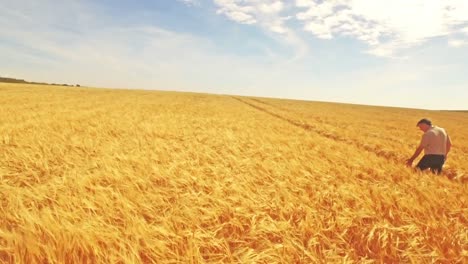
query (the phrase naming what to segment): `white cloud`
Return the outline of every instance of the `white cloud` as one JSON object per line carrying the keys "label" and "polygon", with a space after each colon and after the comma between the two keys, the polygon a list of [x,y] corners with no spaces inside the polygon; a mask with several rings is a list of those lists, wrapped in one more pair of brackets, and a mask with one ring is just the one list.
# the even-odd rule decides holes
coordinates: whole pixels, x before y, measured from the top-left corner
{"label": "white cloud", "polygon": [[325,1],[305,0],[296,0],[296,6],[305,10],[296,14],[296,18],[303,22],[304,30],[310,32],[319,38],[329,39],[340,36],[351,36],[369,45],[368,53],[380,56],[389,57],[403,49],[415,46],[432,38],[442,36],[449,36],[458,32],[455,26],[468,22],[468,1],[452,0],[395,0],[391,1],[381,0],[329,0]]}
{"label": "white cloud", "polygon": [[255,11],[253,7],[249,5],[244,5],[235,0],[213,0],[220,7],[217,12],[219,14],[224,14],[232,20],[240,23],[247,24],[253,24],[257,22],[255,19]]}
{"label": "white cloud", "polygon": [[350,37],[358,40],[368,45],[367,53],[385,57],[392,57],[404,50],[418,45],[436,37],[450,37],[456,34],[464,33],[468,34],[468,28],[459,28],[468,22],[468,1],[464,0],[395,0],[391,1],[381,0],[298,0],[293,1],[267,0],[213,0],[218,7],[218,14],[222,14],[235,22],[259,26],[268,32],[285,35],[294,35],[295,43],[289,43],[297,46],[308,47],[296,28],[287,25],[285,17],[301,22],[303,30],[312,34],[318,38],[327,40],[339,37]]}
{"label": "white cloud", "polygon": [[200,5],[200,2],[197,0],[176,0],[183,3],[189,6],[196,6]]}
{"label": "white cloud", "polygon": [[468,27],[465,27],[461,29],[461,32],[468,35]]}
{"label": "white cloud", "polygon": [[215,4],[219,7],[217,13],[225,15],[232,20],[240,23],[249,24],[258,24],[271,31],[282,34],[290,30],[285,25],[284,21],[288,18],[280,14],[284,9],[284,2],[277,0],[214,0]]}
{"label": "white cloud", "polygon": [[451,39],[448,41],[448,45],[451,47],[455,47],[456,48],[468,45],[468,41],[459,39]]}
{"label": "white cloud", "polygon": [[257,21],[253,16],[247,13],[245,13],[241,11],[232,10],[233,11],[221,11],[218,13],[223,13],[231,19],[240,23],[247,24],[255,24]]}

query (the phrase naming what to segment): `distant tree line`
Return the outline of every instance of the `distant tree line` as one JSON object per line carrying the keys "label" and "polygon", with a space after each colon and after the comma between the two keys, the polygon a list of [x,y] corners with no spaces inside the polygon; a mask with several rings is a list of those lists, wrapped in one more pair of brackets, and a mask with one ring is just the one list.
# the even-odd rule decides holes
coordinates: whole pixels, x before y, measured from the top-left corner
{"label": "distant tree line", "polygon": [[74,85],[64,84],[51,83],[35,82],[31,82],[21,79],[12,78],[2,77],[0,75],[0,82],[7,83],[17,83],[32,84],[43,85],[47,85],[66,86],[73,86],[80,87],[80,85],[78,84]]}

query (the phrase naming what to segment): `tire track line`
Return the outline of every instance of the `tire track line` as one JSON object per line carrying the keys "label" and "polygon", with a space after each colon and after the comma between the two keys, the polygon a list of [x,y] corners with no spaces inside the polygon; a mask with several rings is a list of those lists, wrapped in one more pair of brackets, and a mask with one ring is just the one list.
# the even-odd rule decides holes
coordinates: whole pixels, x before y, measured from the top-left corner
{"label": "tire track line", "polygon": [[[231,97],[234,99],[253,108],[268,114],[272,116],[287,122],[295,126],[303,129],[307,131],[313,132],[323,137],[339,142],[345,143],[349,145],[352,145],[360,149],[364,150],[373,154],[381,158],[392,161],[396,163],[402,163],[403,161],[396,153],[384,151],[378,151],[374,148],[368,145],[361,144],[351,140],[343,138],[339,136],[329,132],[320,129],[316,126],[307,123],[292,119],[274,112],[266,108],[252,103],[247,101],[247,100],[236,97]],[[276,108],[268,103],[263,104]],[[259,102],[260,100],[256,99],[253,101]]]}

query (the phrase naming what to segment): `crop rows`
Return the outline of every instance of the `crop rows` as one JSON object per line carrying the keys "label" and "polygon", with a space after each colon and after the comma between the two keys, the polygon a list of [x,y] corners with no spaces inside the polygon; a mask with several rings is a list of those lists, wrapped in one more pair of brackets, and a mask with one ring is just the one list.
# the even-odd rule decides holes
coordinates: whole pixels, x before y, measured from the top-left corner
{"label": "crop rows", "polygon": [[427,263],[464,263],[468,257],[467,207],[465,182],[418,173],[397,163],[399,157],[390,159],[352,143],[335,129],[326,115],[320,125],[312,122],[308,112],[288,101],[255,101],[250,98],[184,93],[33,86],[0,84],[0,133],[0,237],[0,261],[7,263],[338,263],[404,262]]}

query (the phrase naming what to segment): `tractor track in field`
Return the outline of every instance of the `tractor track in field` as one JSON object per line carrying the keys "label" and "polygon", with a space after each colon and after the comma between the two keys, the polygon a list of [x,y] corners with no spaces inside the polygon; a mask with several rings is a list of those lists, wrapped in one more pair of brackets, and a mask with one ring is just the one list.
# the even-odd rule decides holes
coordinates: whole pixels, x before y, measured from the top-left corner
{"label": "tractor track in field", "polygon": [[276,106],[270,103],[263,101],[259,99],[253,98],[248,98],[251,100],[257,102],[261,104],[266,105],[273,108],[278,109],[279,109],[286,112],[290,112],[290,110],[286,108],[278,106]]}
{"label": "tractor track in field", "polygon": [[[392,152],[379,150],[371,146],[359,143],[349,139],[344,138],[319,128],[319,127],[305,122],[296,120],[280,114],[274,112],[264,107],[252,103],[247,100],[236,97],[231,97],[238,101],[260,111],[287,122],[295,126],[303,129],[307,131],[313,132],[323,137],[339,142],[345,143],[348,145],[352,145],[360,149],[364,150],[384,159],[393,161],[396,163],[402,163],[404,160],[401,159],[398,154]],[[257,99],[252,99],[253,101],[267,105],[273,108],[281,110],[287,112],[288,110],[274,106],[270,104]]]}
{"label": "tractor track in field", "polygon": [[[231,96],[234,99],[244,104],[257,110],[284,121],[289,123],[294,126],[298,127],[307,131],[312,132],[321,136],[332,140],[338,142],[346,143],[348,145],[352,145],[359,149],[363,150],[369,153],[373,154],[378,157],[398,164],[404,164],[405,159],[401,158],[397,153],[389,151],[380,150],[373,146],[363,144],[357,141],[354,141],[329,132],[319,128],[318,126],[314,125],[301,121],[291,118],[284,114],[279,114],[265,107],[257,105],[248,101],[250,100],[284,112],[290,112],[289,110],[284,108],[278,107],[258,99],[248,99]],[[444,173],[448,178],[452,179],[459,176],[460,173],[453,169],[444,169],[443,175]],[[462,182],[465,182],[464,174],[465,173],[461,172]]]}

